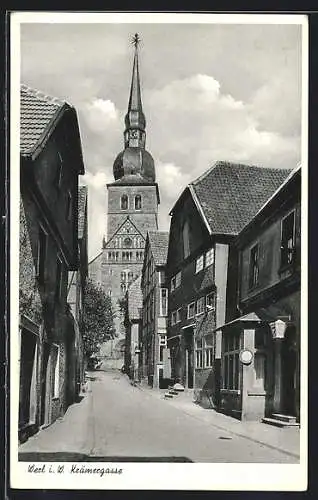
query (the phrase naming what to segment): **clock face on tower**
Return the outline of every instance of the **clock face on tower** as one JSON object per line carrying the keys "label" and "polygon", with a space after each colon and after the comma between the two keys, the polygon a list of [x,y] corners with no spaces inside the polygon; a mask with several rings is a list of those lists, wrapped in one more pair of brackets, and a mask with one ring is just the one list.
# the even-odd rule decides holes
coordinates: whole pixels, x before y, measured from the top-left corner
{"label": "clock face on tower", "polygon": [[130,138],[135,139],[139,138],[138,137],[138,130],[134,129],[130,130]]}

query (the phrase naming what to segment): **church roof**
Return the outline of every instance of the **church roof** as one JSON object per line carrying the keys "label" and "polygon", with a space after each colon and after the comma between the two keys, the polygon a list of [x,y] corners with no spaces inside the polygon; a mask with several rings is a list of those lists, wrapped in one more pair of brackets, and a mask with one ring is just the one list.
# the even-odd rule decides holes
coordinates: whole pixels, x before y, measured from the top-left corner
{"label": "church roof", "polygon": [[167,260],[168,245],[169,241],[169,232],[159,231],[149,231],[148,234],[149,239],[149,243],[154,260],[156,266],[160,266],[161,265],[165,265]]}
{"label": "church roof", "polygon": [[141,318],[140,310],[142,309],[142,302],[141,279],[141,275],[129,286],[127,295],[128,303],[128,316],[130,321],[142,319]]}
{"label": "church roof", "polygon": [[279,187],[290,173],[289,169],[266,168],[252,165],[218,161],[206,172],[191,183],[188,187],[210,234],[221,234],[236,235],[246,226],[264,204]]}

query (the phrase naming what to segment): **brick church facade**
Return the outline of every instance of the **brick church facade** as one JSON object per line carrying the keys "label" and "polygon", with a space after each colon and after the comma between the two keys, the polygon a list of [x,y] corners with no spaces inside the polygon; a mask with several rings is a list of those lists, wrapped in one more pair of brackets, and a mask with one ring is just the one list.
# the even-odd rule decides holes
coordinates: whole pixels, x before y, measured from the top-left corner
{"label": "brick church facade", "polygon": [[127,113],[125,117],[124,148],[115,159],[113,167],[114,182],[107,184],[108,205],[107,210],[107,233],[103,240],[102,251],[91,263],[89,271],[91,279],[97,278],[104,290],[112,299],[112,304],[115,315],[115,327],[120,340],[124,335],[123,316],[120,309],[120,300],[124,298],[129,285],[141,274],[143,262],[146,237],[148,231],[154,231],[158,229],[158,206],[160,202],[158,185],[156,181],[154,160],[145,147],[146,143],[146,121],[142,106],[138,56],[138,40],[136,41],[131,86]]}

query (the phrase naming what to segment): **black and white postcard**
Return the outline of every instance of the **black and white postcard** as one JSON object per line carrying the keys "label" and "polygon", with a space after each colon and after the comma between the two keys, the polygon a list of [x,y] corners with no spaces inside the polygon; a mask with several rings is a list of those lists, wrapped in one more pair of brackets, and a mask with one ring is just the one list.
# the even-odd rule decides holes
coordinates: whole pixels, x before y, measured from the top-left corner
{"label": "black and white postcard", "polygon": [[15,11],[10,15],[10,286],[10,487],[26,489],[107,489],[304,491],[307,487],[307,243],[308,27],[305,15],[24,12]]}

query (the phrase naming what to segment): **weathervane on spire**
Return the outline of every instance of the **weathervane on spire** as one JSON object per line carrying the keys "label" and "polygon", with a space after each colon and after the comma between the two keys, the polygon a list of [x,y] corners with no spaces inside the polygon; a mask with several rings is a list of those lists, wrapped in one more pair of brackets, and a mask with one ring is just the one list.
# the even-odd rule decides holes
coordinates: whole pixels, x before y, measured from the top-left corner
{"label": "weathervane on spire", "polygon": [[137,49],[139,44],[141,40],[137,32],[132,38],[132,41],[131,42],[135,47]]}

